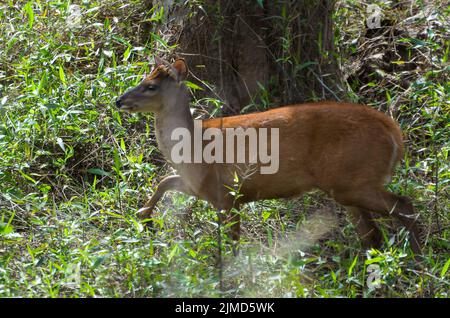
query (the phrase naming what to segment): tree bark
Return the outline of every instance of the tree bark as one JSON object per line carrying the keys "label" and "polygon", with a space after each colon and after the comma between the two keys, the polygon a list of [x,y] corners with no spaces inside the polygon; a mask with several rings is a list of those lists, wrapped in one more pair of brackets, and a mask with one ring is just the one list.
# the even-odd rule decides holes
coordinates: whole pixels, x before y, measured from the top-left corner
{"label": "tree bark", "polygon": [[[200,10],[188,18],[184,17],[179,36],[173,38],[172,42],[178,44],[175,54],[186,59],[194,76],[191,81],[196,82],[196,78],[208,82],[212,90],[205,90],[202,94],[221,98],[226,103],[222,110],[223,115],[238,114],[246,105],[253,104],[255,109],[261,109],[259,105],[265,102],[270,107],[315,100],[331,99],[336,100],[343,96],[340,73],[334,52],[334,44],[332,14],[335,0],[312,0],[272,1],[242,0],[238,1],[218,0],[205,0]],[[177,15],[183,7],[179,6],[170,11],[172,15]],[[200,81],[196,84],[202,85]]]}

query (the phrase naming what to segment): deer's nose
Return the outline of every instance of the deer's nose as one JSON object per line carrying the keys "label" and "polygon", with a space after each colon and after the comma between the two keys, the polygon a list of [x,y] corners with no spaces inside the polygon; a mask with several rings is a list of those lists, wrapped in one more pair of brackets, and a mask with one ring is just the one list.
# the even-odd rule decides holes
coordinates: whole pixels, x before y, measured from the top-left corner
{"label": "deer's nose", "polygon": [[116,105],[119,109],[122,105],[121,102],[121,100],[119,97],[116,101]]}

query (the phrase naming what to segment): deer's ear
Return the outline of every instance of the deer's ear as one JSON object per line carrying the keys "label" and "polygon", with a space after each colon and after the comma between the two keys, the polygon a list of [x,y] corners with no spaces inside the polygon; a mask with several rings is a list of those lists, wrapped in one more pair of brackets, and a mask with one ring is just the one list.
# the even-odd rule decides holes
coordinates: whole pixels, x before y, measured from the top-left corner
{"label": "deer's ear", "polygon": [[179,81],[183,81],[187,76],[188,72],[188,68],[186,63],[184,59],[179,58],[172,64],[173,70],[174,68],[177,73],[177,76]]}

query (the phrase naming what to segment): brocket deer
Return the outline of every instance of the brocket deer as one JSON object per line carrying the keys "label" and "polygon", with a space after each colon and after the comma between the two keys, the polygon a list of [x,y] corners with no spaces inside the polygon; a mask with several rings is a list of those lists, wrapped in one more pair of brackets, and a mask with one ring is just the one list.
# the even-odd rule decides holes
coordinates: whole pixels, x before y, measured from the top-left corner
{"label": "brocket deer", "polygon": [[[320,189],[346,208],[364,247],[379,247],[382,242],[382,235],[375,222],[373,213],[383,216],[395,216],[409,231],[411,248],[416,253],[420,253],[421,249],[417,219],[410,198],[388,192],[383,186],[388,182],[403,154],[402,134],[398,125],[388,116],[367,106],[329,101],[286,106],[262,112],[228,117],[194,121],[189,106],[189,93],[183,81],[189,72],[184,59],[178,59],[172,64],[156,58],[156,67],[138,86],[128,91],[116,101],[117,107],[126,112],[154,112],[157,144],[163,155],[170,161],[178,173],[162,180],[153,196],[138,212],[142,218],[149,218],[156,204],[167,190],[177,190],[207,201],[220,210],[228,210],[247,202],[266,199],[294,197],[313,189]],[[212,127],[215,133],[202,140],[199,149],[205,148],[214,135],[218,142],[211,153],[215,158],[227,156],[228,152],[242,150],[246,158],[252,155],[250,128],[258,133],[268,129],[274,133],[266,138],[266,144],[256,144],[267,148],[267,153],[277,154],[277,162],[268,173],[263,173],[264,163],[262,159],[242,161],[230,156],[236,162],[221,160],[195,160],[197,144],[190,149],[184,149],[184,161],[173,160],[174,148],[179,147],[179,139],[174,138],[174,131],[189,132],[187,139],[195,144],[194,136],[199,125],[203,134]],[[249,143],[231,145],[232,149],[222,149],[236,136],[228,135],[228,130],[241,129]],[[230,214],[228,220],[233,222],[230,235],[235,240],[239,240],[240,224],[239,214]],[[240,181],[239,196],[234,195],[230,188],[235,182],[236,175]],[[216,135],[217,131],[224,133],[222,137]]]}

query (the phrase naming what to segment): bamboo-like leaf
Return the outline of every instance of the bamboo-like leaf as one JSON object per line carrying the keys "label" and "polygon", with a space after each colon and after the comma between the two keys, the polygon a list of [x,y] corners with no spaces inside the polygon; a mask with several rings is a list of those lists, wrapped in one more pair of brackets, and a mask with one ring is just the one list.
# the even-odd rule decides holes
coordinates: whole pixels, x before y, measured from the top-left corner
{"label": "bamboo-like leaf", "polygon": [[34,21],[34,12],[32,6],[32,2],[27,2],[23,8],[26,13],[27,13],[28,17],[28,26],[31,30],[32,29]]}
{"label": "bamboo-like leaf", "polygon": [[443,267],[443,268],[440,274],[441,278],[445,278],[444,277],[446,274],[450,266],[450,258],[449,258]]}
{"label": "bamboo-like leaf", "polygon": [[91,168],[87,170],[88,172],[96,175],[105,176],[109,176],[112,174],[108,172],[107,172],[102,169],[98,168]]}
{"label": "bamboo-like leaf", "polygon": [[351,277],[352,273],[353,270],[356,264],[358,259],[358,255],[356,255],[350,266],[348,270],[348,277]]}
{"label": "bamboo-like leaf", "polygon": [[66,83],[66,80],[64,71],[61,65],[59,67],[59,77],[61,81],[64,85],[65,87]]}
{"label": "bamboo-like leaf", "polygon": [[125,52],[124,52],[122,61],[127,61],[129,59],[131,52],[131,48],[133,47],[129,46],[128,47]]}

